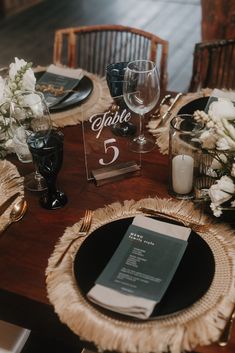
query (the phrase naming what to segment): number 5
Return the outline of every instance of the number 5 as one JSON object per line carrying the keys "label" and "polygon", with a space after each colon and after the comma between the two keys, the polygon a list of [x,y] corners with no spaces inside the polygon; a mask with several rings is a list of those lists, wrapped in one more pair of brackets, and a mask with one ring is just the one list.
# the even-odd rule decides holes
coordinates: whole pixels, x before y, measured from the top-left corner
{"label": "number 5", "polygon": [[111,139],[105,140],[104,143],[104,150],[106,155],[110,149],[111,152],[113,149],[113,157],[111,161],[107,162],[105,162],[103,158],[99,159],[99,164],[103,165],[107,165],[111,164],[117,159],[119,155],[119,151],[118,147],[113,145],[108,145],[116,142],[116,139],[112,138]]}

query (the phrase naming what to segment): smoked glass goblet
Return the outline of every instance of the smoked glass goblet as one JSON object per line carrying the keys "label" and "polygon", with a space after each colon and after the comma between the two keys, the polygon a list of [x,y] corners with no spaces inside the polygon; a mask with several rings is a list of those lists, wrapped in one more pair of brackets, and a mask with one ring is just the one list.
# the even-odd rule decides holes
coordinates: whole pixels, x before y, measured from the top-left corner
{"label": "smoked glass goblet", "polygon": [[34,162],[37,166],[39,173],[45,178],[47,186],[47,190],[40,199],[41,206],[47,209],[57,209],[63,207],[67,202],[67,197],[62,191],[58,190],[56,186],[56,182],[57,176],[62,166],[63,160],[63,147],[64,137],[63,132],[52,129],[46,139],[40,139],[40,133],[31,134],[27,140],[28,146],[33,158]]}
{"label": "smoked glass goblet", "polygon": [[[115,103],[111,106],[111,111],[121,113],[124,109],[128,109],[123,98],[123,85],[124,77],[126,69],[128,62],[117,62],[109,64],[106,68],[106,80],[109,88],[110,94],[113,98]],[[136,130],[136,126],[132,122],[128,121],[122,121],[124,122],[117,121],[112,127],[112,131],[115,135],[125,137],[131,136],[135,134]]]}

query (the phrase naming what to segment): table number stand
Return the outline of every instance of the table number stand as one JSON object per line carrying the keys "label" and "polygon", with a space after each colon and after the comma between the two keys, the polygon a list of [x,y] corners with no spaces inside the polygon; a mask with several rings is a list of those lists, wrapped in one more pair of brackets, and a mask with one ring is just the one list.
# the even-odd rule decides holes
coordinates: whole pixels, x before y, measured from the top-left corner
{"label": "table number stand", "polygon": [[[83,120],[82,124],[86,172],[88,181],[94,181],[97,186],[100,186],[110,182],[114,182],[122,179],[141,175],[141,154],[130,151],[128,146],[129,140],[136,133],[138,125],[138,117],[131,113],[125,105],[121,104],[120,106],[111,106],[106,112],[98,112],[90,116],[88,120]],[[131,136],[117,133],[114,127],[117,124],[130,124],[131,128]],[[122,95],[114,98],[115,101],[123,101]]]}

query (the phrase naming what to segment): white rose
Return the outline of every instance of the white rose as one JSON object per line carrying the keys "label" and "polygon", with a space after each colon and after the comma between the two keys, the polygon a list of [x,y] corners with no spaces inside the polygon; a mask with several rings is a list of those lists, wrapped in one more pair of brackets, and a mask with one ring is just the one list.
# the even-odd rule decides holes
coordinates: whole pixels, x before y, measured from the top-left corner
{"label": "white rose", "polygon": [[232,179],[230,177],[226,176],[222,176],[217,182],[217,183],[221,190],[222,190],[228,193],[233,194],[235,191],[235,186]]}
{"label": "white rose", "polygon": [[226,120],[231,120],[235,119],[235,108],[233,104],[229,99],[223,98],[218,98],[218,101],[215,101],[210,104],[208,114],[212,119],[212,120],[217,121],[223,118],[228,119]]}
{"label": "white rose", "polygon": [[23,96],[23,99],[22,106],[28,107],[31,109],[34,116],[35,117],[42,117],[43,115],[43,107],[42,102],[40,96],[34,93],[33,93]]}
{"label": "white rose", "polygon": [[216,145],[216,141],[217,139],[216,135],[209,130],[205,130],[200,136],[200,138],[199,138],[202,144],[202,147],[206,149],[214,149]]}
{"label": "white rose", "polygon": [[217,181],[217,183],[211,186],[208,191],[209,196],[212,202],[216,207],[232,198],[233,194],[235,190],[235,186],[233,183],[232,179],[226,176],[222,176],[220,180]]}
{"label": "white rose", "polygon": [[208,191],[209,196],[211,200],[214,205],[218,206],[223,203],[229,200],[232,196],[225,192],[221,190],[220,189],[217,184],[213,184]]}

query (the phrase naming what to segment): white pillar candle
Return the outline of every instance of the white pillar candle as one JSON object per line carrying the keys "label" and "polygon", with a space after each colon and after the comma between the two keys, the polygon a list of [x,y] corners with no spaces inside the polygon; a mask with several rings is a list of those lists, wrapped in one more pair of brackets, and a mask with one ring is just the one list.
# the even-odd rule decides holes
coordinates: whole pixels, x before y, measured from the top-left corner
{"label": "white pillar candle", "polygon": [[193,175],[194,161],[192,157],[187,155],[176,155],[172,160],[172,185],[174,192],[178,193],[179,194],[187,194],[191,192],[193,185]]}

